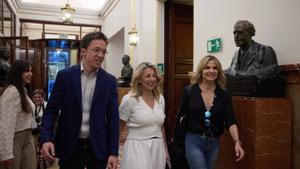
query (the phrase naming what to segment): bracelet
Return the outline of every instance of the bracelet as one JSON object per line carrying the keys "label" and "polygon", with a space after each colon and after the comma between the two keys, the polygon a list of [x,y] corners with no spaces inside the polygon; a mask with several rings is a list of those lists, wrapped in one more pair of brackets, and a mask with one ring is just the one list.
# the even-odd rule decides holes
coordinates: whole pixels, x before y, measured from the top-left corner
{"label": "bracelet", "polygon": [[242,145],[241,141],[238,139],[234,139],[235,144],[236,143],[240,143],[238,144]]}

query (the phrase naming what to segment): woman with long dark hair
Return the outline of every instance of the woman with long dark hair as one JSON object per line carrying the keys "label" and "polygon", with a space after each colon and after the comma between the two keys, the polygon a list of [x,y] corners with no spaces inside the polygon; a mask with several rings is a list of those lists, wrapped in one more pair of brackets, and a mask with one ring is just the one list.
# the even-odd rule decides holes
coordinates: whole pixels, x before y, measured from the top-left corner
{"label": "woman with long dark hair", "polygon": [[8,74],[4,88],[0,92],[0,156],[0,168],[4,167],[14,169],[32,169],[36,168],[36,160],[34,142],[33,137],[31,131],[33,119],[33,115],[32,112],[34,105],[29,97],[25,86],[30,83],[33,75],[32,72],[32,67],[30,63],[20,60],[16,60],[12,65]]}

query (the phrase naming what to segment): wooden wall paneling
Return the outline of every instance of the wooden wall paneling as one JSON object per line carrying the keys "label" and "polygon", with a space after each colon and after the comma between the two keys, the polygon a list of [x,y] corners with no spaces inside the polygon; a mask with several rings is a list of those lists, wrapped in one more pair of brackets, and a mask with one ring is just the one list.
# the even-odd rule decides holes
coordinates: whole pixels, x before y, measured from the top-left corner
{"label": "wooden wall paneling", "polygon": [[300,167],[300,134],[299,136],[300,130],[300,63],[296,63],[294,64],[288,64],[279,66],[282,68],[282,69],[284,73],[286,85],[286,97],[290,99],[292,103],[293,114],[292,119],[293,119],[292,124],[292,151],[293,149],[292,155],[292,159],[293,169],[299,169]]}

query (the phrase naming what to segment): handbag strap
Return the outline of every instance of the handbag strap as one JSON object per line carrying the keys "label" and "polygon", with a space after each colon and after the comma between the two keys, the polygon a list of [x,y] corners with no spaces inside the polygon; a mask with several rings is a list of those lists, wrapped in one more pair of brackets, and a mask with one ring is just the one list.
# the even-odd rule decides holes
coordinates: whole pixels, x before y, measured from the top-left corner
{"label": "handbag strap", "polygon": [[[176,120],[180,120],[180,119],[188,114],[188,110],[187,110],[189,105],[191,92],[192,88],[192,85],[188,85],[186,88],[186,101],[187,103],[184,108],[184,112],[180,112],[182,108],[183,104],[182,106],[182,100],[181,101],[179,111],[176,118],[178,119]],[[183,96],[181,99],[184,99]]]}
{"label": "handbag strap", "polygon": [[186,127],[186,119],[188,114],[188,110],[190,99],[191,92],[192,88],[192,85],[188,85],[190,86],[186,86],[183,91],[180,102],[179,110],[176,117],[175,128],[173,135],[173,139],[172,141],[176,142],[179,144],[184,144],[184,139]]}

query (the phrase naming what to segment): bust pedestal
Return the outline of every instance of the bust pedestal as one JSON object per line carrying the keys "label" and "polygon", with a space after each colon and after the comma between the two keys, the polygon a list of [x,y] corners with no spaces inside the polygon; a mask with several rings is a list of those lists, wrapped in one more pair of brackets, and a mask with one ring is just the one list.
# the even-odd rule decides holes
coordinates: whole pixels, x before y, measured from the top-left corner
{"label": "bust pedestal", "polygon": [[235,162],[234,144],[230,135],[227,131],[220,139],[221,148],[220,152],[219,161],[216,168],[219,169],[264,169],[268,168],[277,169],[290,169],[292,165],[291,160],[292,151],[291,147],[292,133],[292,115],[291,104],[289,100],[284,98],[267,98],[245,97],[233,96],[233,103],[234,111],[238,121],[239,132],[242,143],[246,154],[243,160],[239,162]]}
{"label": "bust pedestal", "polygon": [[127,87],[131,88],[130,87],[131,80],[128,78],[122,78],[122,77],[118,79],[118,84],[117,82],[118,87],[129,88]]}
{"label": "bust pedestal", "polygon": [[120,105],[121,100],[123,97],[124,96],[129,92],[131,88],[129,87],[118,87],[118,100]]}

